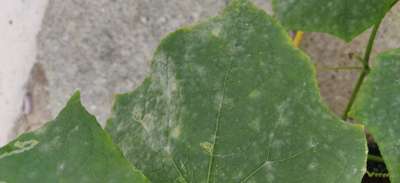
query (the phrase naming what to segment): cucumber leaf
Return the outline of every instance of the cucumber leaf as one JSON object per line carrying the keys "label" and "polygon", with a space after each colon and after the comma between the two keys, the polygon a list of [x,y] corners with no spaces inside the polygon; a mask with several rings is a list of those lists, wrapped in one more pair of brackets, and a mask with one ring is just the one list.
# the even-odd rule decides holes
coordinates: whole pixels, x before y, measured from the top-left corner
{"label": "cucumber leaf", "polygon": [[349,183],[360,182],[365,170],[366,154],[366,144],[362,127],[346,124],[333,115],[321,101],[315,77],[315,71],[308,57],[299,50],[294,48],[288,35],[280,25],[264,12],[245,0],[233,0],[221,15],[199,24],[176,31],[163,40],[155,54],[152,64],[152,71],[142,85],[133,92],[117,96],[113,109],[113,116],[109,119],[106,129],[121,148],[125,156],[143,172],[153,183],[212,183],[242,182],[263,183],[267,182],[302,183]]}
{"label": "cucumber leaf", "polygon": [[90,183],[94,182],[121,183],[127,182],[132,183],[148,183],[147,179],[126,160],[117,146],[114,145],[110,137],[100,126],[97,122],[94,116],[90,115],[81,104],[79,94],[77,92],[70,100],[67,105],[55,120],[46,124],[45,126],[33,132],[24,134],[12,142],[0,149],[0,182],[5,183],[52,183],[56,182],[69,183]]}
{"label": "cucumber leaf", "polygon": [[294,30],[299,30],[309,32],[325,32],[343,39],[348,42],[369,28],[380,20],[390,9],[392,5],[396,0],[317,0],[273,0],[273,8],[277,18],[288,28]]}
{"label": "cucumber leaf", "polygon": [[383,157],[390,174],[391,181],[394,183],[400,182],[400,98],[400,49],[396,49],[380,54],[377,58],[375,64],[363,85],[352,109],[349,115],[363,123],[364,123],[369,132],[373,134],[375,140],[378,144]]}

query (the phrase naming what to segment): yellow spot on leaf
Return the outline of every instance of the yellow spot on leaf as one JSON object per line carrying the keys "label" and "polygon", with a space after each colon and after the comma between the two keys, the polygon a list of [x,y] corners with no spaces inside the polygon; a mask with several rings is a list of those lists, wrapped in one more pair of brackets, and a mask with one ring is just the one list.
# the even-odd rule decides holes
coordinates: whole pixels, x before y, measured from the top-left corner
{"label": "yellow spot on leaf", "polygon": [[30,150],[36,146],[39,142],[40,141],[34,140],[30,140],[26,141],[18,141],[14,143],[14,145],[15,149],[12,151],[4,153],[0,155],[0,159],[16,154],[17,154]]}
{"label": "yellow spot on leaf", "polygon": [[200,144],[200,148],[201,146],[202,150],[209,154],[213,153],[212,152],[213,147],[211,143],[207,142],[203,142],[201,143]]}

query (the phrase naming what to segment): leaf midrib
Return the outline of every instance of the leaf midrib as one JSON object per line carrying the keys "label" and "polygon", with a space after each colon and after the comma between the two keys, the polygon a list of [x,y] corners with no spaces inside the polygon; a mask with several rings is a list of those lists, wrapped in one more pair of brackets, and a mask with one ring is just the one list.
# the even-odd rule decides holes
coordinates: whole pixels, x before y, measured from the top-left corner
{"label": "leaf midrib", "polygon": [[214,137],[210,155],[209,160],[207,178],[207,183],[211,183],[211,176],[214,175],[214,171],[215,163],[214,164],[215,158],[215,150],[217,143],[218,136],[220,132],[220,122],[221,118],[222,110],[224,106],[224,101],[226,93],[226,88],[227,82],[231,73],[233,66],[233,62],[232,60],[228,70],[225,73],[222,89],[222,96],[219,105],[217,113],[215,128]]}

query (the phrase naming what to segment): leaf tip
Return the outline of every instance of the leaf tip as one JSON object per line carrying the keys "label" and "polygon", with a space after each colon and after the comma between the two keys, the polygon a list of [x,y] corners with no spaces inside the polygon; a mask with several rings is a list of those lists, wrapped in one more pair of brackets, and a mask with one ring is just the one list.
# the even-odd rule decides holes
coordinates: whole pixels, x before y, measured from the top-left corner
{"label": "leaf tip", "polygon": [[359,34],[355,35],[346,34],[341,36],[339,35],[333,35],[339,37],[340,38],[347,43],[348,43],[352,42],[354,38],[358,36],[358,35]]}
{"label": "leaf tip", "polygon": [[80,98],[81,94],[79,90],[78,90],[76,91],[75,91],[71,98],[72,99],[76,99],[80,100]]}
{"label": "leaf tip", "polygon": [[225,9],[224,11],[234,10],[236,9],[238,11],[242,10],[244,8],[250,7],[248,6],[253,4],[247,0],[231,0],[228,5]]}
{"label": "leaf tip", "polygon": [[[91,115],[86,109],[83,105],[81,101],[81,95],[79,90],[77,91],[74,92],[74,93],[69,99],[67,103],[63,109],[61,111],[58,116],[58,117],[63,116],[70,116],[70,112],[73,111],[81,113],[82,112]],[[67,111],[69,112],[66,112]]]}
{"label": "leaf tip", "polygon": [[74,103],[81,103],[81,94],[79,90],[75,91],[74,93],[70,98],[67,103],[67,105]]}

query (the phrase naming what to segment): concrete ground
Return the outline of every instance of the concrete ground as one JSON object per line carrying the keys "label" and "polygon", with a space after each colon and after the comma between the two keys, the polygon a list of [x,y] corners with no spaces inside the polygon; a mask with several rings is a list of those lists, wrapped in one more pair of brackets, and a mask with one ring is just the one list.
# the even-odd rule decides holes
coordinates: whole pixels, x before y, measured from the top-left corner
{"label": "concrete ground", "polygon": [[43,17],[47,4],[47,0],[37,0],[33,1],[19,0],[2,0],[0,3],[0,84],[0,146],[4,144],[9,140],[8,135],[13,127],[16,119],[22,112],[22,105],[25,93],[24,86],[30,75],[29,74],[33,64],[36,60],[36,36],[40,29]]}
{"label": "concrete ground", "polygon": [[[6,141],[3,134],[7,134],[7,140],[11,140],[19,134],[39,127],[45,122],[53,118],[65,104],[71,94],[77,89],[81,90],[84,105],[104,124],[110,112],[114,94],[130,91],[139,85],[149,70],[149,63],[151,56],[159,42],[166,34],[182,26],[188,25],[207,17],[215,15],[227,4],[228,0],[201,0],[172,0],[168,1],[158,0],[103,0],[91,1],[77,0],[73,1],[55,0],[49,0],[42,24],[35,24],[40,31],[36,41],[34,33],[30,34],[30,46],[37,45],[36,49],[26,52],[30,60],[37,58],[36,62],[31,71],[25,68],[24,74],[31,73],[24,90],[22,85],[28,77],[22,77],[17,79],[20,84],[8,93],[21,93],[9,98],[7,104],[0,104],[0,112],[6,110],[2,107],[13,106],[14,111],[6,114],[0,113],[1,127],[0,145]],[[327,67],[350,66],[359,65],[352,55],[362,54],[368,38],[368,31],[349,44],[325,34],[317,33],[307,33],[300,47],[312,57],[318,69],[318,78],[323,98],[336,114],[341,114],[352,90],[358,71],[332,71]],[[400,47],[400,13],[400,5],[397,5],[385,20],[378,36],[374,54],[387,49]],[[268,12],[272,13],[268,0],[252,0]],[[13,83],[15,79],[10,73],[0,74],[0,82]],[[17,48],[0,49],[0,59],[2,63],[9,57],[3,51]],[[21,61],[22,65],[30,68],[33,62],[26,63]],[[0,92],[0,102],[5,97]],[[15,42],[11,40],[3,45]],[[17,69],[23,66],[14,65]]]}

